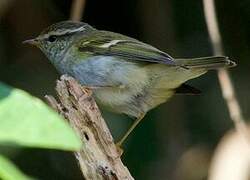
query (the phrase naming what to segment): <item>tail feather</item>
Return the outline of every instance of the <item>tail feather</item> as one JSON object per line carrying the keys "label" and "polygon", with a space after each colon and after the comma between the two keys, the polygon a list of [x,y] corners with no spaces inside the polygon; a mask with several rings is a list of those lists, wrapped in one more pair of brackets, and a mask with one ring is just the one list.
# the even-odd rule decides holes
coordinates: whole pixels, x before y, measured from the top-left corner
{"label": "tail feather", "polygon": [[177,88],[175,89],[175,93],[178,94],[193,95],[197,95],[201,94],[201,91],[198,89],[187,84],[182,84]]}
{"label": "tail feather", "polygon": [[189,68],[196,68],[208,70],[213,69],[224,68],[228,68],[236,66],[236,63],[232,61],[227,57],[223,56],[212,56],[210,57],[193,58],[187,59],[175,59],[176,63],[184,67]]}

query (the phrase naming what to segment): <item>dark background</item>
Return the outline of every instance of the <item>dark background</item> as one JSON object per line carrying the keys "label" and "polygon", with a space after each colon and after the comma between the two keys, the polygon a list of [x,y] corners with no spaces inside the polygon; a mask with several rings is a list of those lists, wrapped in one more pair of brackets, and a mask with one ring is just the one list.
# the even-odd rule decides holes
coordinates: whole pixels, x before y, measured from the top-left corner
{"label": "dark background", "polygon": [[[176,96],[167,103],[151,111],[129,138],[124,147],[123,161],[129,168],[135,179],[152,180],[171,179],[198,180],[206,178],[211,157],[216,146],[220,139],[233,125],[229,117],[226,105],[222,97],[215,70],[200,78],[191,81],[190,83],[203,91],[201,96]],[[208,56],[212,53],[203,13],[202,1],[194,0],[119,0],[110,0],[106,1],[96,0],[87,0],[82,20],[98,28],[117,32],[134,37],[157,47],[175,57],[191,57]],[[24,46],[21,42],[39,34],[42,29],[53,23],[69,19],[71,0],[0,0],[0,81],[25,90],[38,97],[43,98],[45,94],[54,94],[55,80],[59,77],[54,68],[38,49]],[[238,66],[230,70],[231,77],[234,83],[236,92],[245,116],[250,117],[250,98],[249,94],[250,84],[249,80],[250,34],[249,30],[250,24],[250,0],[233,1],[229,0],[216,0],[218,18],[226,55],[237,62]],[[73,156],[69,153],[50,150],[30,149],[21,149],[9,153],[11,157],[25,173],[40,179],[81,179],[81,175]],[[104,116],[112,130],[115,137],[119,137],[132,122],[129,118],[104,112]]]}

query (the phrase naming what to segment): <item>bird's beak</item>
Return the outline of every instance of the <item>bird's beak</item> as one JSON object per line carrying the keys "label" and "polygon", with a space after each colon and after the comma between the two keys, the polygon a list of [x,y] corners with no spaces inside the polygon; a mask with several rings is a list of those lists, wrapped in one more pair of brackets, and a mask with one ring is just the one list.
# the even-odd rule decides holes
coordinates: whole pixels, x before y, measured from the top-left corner
{"label": "bird's beak", "polygon": [[22,43],[24,44],[28,44],[38,46],[39,41],[37,40],[39,39],[34,38],[36,39],[31,39],[23,41]]}

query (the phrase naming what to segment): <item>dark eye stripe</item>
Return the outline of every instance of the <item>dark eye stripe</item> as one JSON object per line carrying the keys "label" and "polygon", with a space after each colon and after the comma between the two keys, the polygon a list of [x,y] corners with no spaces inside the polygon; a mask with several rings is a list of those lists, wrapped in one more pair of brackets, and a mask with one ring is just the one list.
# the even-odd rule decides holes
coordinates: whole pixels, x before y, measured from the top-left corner
{"label": "dark eye stripe", "polygon": [[50,42],[54,42],[57,38],[57,36],[53,35],[52,35],[48,37],[48,41]]}

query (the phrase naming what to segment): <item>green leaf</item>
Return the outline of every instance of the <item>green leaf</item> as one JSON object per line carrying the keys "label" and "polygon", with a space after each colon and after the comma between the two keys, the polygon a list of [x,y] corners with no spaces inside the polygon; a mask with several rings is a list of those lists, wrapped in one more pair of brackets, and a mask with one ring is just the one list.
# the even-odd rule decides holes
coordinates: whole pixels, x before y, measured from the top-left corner
{"label": "green leaf", "polygon": [[26,176],[28,175],[23,174],[13,163],[4,157],[5,156],[0,155],[0,179],[5,180],[30,180],[33,178]]}
{"label": "green leaf", "polygon": [[44,103],[40,100],[19,89],[11,88],[1,83],[0,84],[0,143],[10,143],[25,146],[32,147],[49,148],[65,150],[73,150],[71,151],[79,150],[81,146],[80,140],[69,126],[66,121],[61,118],[58,114],[51,109]]}

